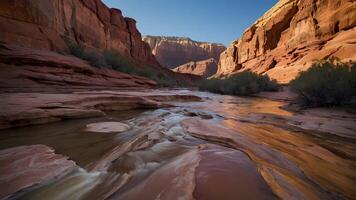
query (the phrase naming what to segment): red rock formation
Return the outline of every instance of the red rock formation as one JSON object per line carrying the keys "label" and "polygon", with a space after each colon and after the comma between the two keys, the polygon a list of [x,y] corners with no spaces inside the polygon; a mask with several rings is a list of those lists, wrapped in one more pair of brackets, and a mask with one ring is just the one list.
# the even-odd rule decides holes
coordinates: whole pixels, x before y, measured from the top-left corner
{"label": "red rock formation", "polygon": [[147,42],[151,46],[152,52],[156,57],[160,64],[166,67],[171,69],[187,63],[193,61],[200,61],[212,58],[219,61],[219,56],[226,48],[221,44],[210,43],[204,42],[200,42],[194,41],[189,38],[171,37],[149,36],[144,36],[143,40]]}
{"label": "red rock formation", "polygon": [[141,33],[137,30],[135,20],[123,17],[121,11],[117,9],[110,9],[103,4],[100,0],[60,0],[56,1],[40,0],[31,1],[27,0],[2,0],[0,3],[0,25],[1,29],[0,36],[0,42],[15,44],[36,48],[65,52],[67,48],[62,38],[65,35],[79,43],[88,47],[101,50],[105,49],[117,51],[123,55],[131,57],[138,62],[147,65],[158,65],[154,57],[151,53],[149,46],[141,40]]}
{"label": "red rock formation", "polygon": [[111,91],[95,90],[89,91],[86,89],[83,91],[53,90],[46,92],[40,87],[38,92],[30,92],[25,87],[26,93],[0,93],[0,129],[38,124],[43,124],[58,121],[65,119],[73,119],[105,116],[106,112],[139,109],[155,109],[163,107],[168,107],[172,106],[171,102],[203,101],[200,97],[185,93],[165,92],[156,91],[145,88],[143,89],[135,88],[135,92],[129,91]]}
{"label": "red rock formation", "polygon": [[258,73],[266,74],[282,83],[287,83],[295,77],[301,71],[308,69],[314,60],[327,58],[331,56],[336,56],[343,60],[356,59],[356,2],[345,0],[281,0],[273,7],[254,24],[244,32],[242,38],[233,42],[227,50],[221,54],[217,76],[224,76],[246,70],[251,70]]}
{"label": "red rock formation", "polygon": [[211,145],[201,145],[197,148],[194,148],[186,153],[173,159],[158,170],[154,172],[138,185],[132,189],[127,190],[119,197],[123,199],[139,199],[143,196],[148,199],[186,199],[186,200],[201,199],[275,199],[274,195],[262,178],[253,162],[242,152],[226,148],[223,148]]}
{"label": "red rock formation", "polygon": [[54,179],[69,173],[77,167],[74,161],[68,160],[65,156],[54,153],[54,150],[44,145],[34,145],[30,146],[22,146],[6,149],[0,151],[0,188],[1,186],[0,195],[1,200],[9,198],[14,194],[29,187],[46,183]]}
{"label": "red rock formation", "polygon": [[196,62],[194,61],[190,62],[173,69],[173,71],[186,74],[192,74],[200,76],[204,78],[207,78],[213,75],[217,72],[217,68],[218,62],[213,58],[210,59]]}
{"label": "red rock formation", "polygon": [[86,62],[73,56],[66,56],[45,50],[39,50],[11,45],[0,45],[0,92],[17,91],[33,91],[56,90],[60,89],[67,90],[85,89],[89,90],[98,89],[144,87],[153,87],[157,84],[155,82],[146,78],[131,75],[108,69],[100,69],[92,67]]}

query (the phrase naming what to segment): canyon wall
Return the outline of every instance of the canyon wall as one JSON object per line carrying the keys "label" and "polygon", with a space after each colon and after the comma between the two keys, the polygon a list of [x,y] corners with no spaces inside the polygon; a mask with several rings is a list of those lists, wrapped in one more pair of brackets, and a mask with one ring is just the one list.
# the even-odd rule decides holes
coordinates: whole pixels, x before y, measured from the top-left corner
{"label": "canyon wall", "polygon": [[217,62],[221,53],[226,49],[224,45],[220,44],[201,42],[194,41],[189,38],[179,37],[173,37],[151,36],[144,36],[143,40],[149,44],[152,50],[152,52],[156,57],[158,61],[161,65],[166,67],[172,69],[192,61],[200,61],[209,59],[214,58]]}
{"label": "canyon wall", "polygon": [[89,48],[101,50],[107,49],[116,51],[125,56],[130,57],[139,63],[146,65],[158,66],[159,65],[151,52],[149,45],[142,41],[141,35],[136,26],[136,20],[124,17],[119,9],[110,9],[99,0],[16,0],[0,0],[0,42],[21,45],[23,46],[60,52],[68,52],[67,47],[62,37],[68,37],[80,44]]}
{"label": "canyon wall", "polygon": [[356,59],[356,2],[348,0],[281,0],[244,32],[242,37],[232,43],[228,49],[221,54],[218,70],[216,76],[221,77],[247,70],[251,70],[260,74],[266,74],[282,83],[287,83],[296,77],[300,72],[308,69],[315,60],[328,58],[333,56],[345,61]]}
{"label": "canyon wall", "polygon": [[203,77],[203,78],[207,78],[213,75],[217,72],[217,68],[218,62],[213,58],[211,58],[206,60],[200,61],[192,61],[190,62],[173,69],[174,73],[175,72],[187,74],[191,74]]}

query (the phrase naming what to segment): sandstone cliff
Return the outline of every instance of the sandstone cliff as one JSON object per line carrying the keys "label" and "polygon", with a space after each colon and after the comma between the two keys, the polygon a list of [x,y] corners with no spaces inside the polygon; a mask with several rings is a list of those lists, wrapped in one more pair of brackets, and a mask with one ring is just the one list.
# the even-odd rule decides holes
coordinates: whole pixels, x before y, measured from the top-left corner
{"label": "sandstone cliff", "polygon": [[219,61],[219,55],[226,49],[224,45],[220,44],[201,42],[194,41],[189,38],[179,37],[172,37],[150,36],[144,36],[143,40],[149,44],[152,50],[152,52],[156,57],[159,63],[164,66],[171,69],[187,63],[193,61],[200,61],[212,58]]}
{"label": "sandstone cliff", "polygon": [[40,50],[12,45],[6,45],[0,44],[0,93],[5,92],[30,92],[37,91],[41,92],[54,91],[101,90],[129,88],[147,88],[156,86],[155,82],[149,79],[143,77],[131,75],[108,69],[100,69],[92,67],[86,62],[73,56],[67,56],[46,50]]}
{"label": "sandstone cliff", "polygon": [[204,78],[207,78],[215,74],[217,70],[218,61],[213,58],[211,58],[206,60],[200,61],[193,61],[185,64],[173,69],[173,71],[181,73],[198,75]]}
{"label": "sandstone cliff", "polygon": [[273,7],[254,24],[245,31],[241,39],[234,41],[228,49],[221,54],[217,75],[215,76],[224,76],[246,70],[251,70],[257,73],[266,74],[282,83],[287,83],[295,77],[301,71],[308,69],[313,61],[317,59],[323,59],[332,56],[338,57],[343,60],[356,59],[356,2],[347,0],[281,0]]}
{"label": "sandstone cliff", "polygon": [[150,47],[146,43],[142,41],[140,32],[136,28],[136,20],[129,18],[124,18],[120,10],[116,9],[110,9],[99,0],[25,0],[0,0],[0,42],[21,45],[29,47],[44,49],[61,52],[67,51],[67,48],[62,38],[63,35],[66,35],[80,44],[89,48],[114,50],[125,56],[130,57],[140,63],[148,65],[158,65],[158,64],[151,52]]}

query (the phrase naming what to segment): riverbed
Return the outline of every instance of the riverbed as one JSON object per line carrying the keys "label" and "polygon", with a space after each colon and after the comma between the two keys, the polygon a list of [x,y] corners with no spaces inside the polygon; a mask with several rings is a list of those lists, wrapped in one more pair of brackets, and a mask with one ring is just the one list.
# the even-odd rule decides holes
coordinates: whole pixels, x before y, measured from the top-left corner
{"label": "riverbed", "polygon": [[[85,119],[65,120],[46,124],[12,128],[0,130],[0,150],[26,145],[42,144],[54,149],[55,153],[63,155],[76,163],[75,169],[63,175],[20,191],[10,197],[12,199],[56,200],[77,199],[230,199],[356,199],[356,116],[351,114],[336,113],[323,110],[314,110],[302,112],[290,111],[283,109],[288,102],[256,97],[238,97],[186,90],[175,90],[174,94],[182,95],[187,94],[200,97],[203,101],[168,101],[172,105],[154,109],[136,109],[108,112],[103,116]],[[87,123],[108,122],[120,122],[130,126],[129,130],[118,133],[100,133],[84,131]]]}

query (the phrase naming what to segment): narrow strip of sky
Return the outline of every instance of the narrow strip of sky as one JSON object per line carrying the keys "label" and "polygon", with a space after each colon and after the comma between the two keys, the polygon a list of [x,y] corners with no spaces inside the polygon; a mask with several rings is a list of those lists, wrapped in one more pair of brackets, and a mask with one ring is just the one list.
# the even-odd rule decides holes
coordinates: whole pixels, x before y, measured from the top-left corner
{"label": "narrow strip of sky", "polygon": [[124,16],[131,17],[137,20],[137,24],[138,28],[143,35],[179,36],[189,37],[195,40],[222,43],[227,46],[234,40],[240,37],[245,29],[251,25],[279,0],[102,0],[108,6],[118,8],[123,12]]}

